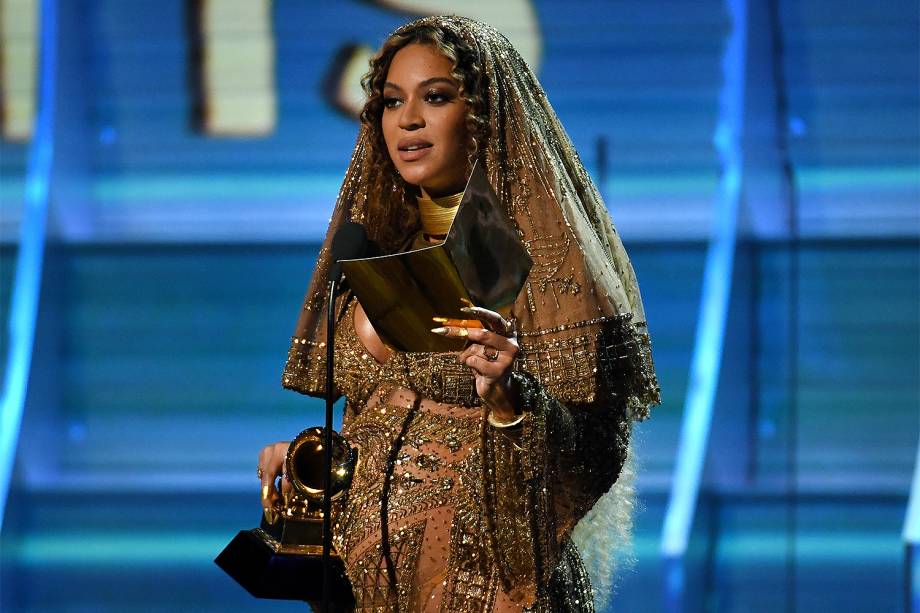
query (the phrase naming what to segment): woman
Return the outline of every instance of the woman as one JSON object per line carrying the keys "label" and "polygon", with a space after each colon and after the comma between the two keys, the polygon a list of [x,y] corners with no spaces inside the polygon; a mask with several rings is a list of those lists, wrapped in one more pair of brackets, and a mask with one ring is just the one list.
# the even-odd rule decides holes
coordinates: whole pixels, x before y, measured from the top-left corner
{"label": "woman", "polygon": [[[443,240],[473,163],[481,163],[535,263],[520,295],[506,316],[480,308],[470,312],[485,328],[439,327],[432,333],[468,337],[469,345],[461,353],[403,353],[390,350],[379,340],[356,299],[348,295],[338,299],[335,389],[347,397],[343,433],[361,457],[347,496],[334,509],[333,538],[353,585],[358,611],[592,611],[592,589],[572,536],[574,526],[616,482],[627,456],[631,421],[644,419],[659,396],[642,303],[633,270],[604,206],[534,75],[504,36],[485,24],[454,16],[421,18],[394,31],[373,60],[364,84],[368,97],[358,139],[298,322],[283,377],[283,386],[307,394],[323,394],[326,284],[331,237],[343,221],[360,221],[374,240],[390,253]],[[278,502],[272,483],[281,470],[287,442],[267,446],[260,455],[264,506]],[[602,537],[607,528],[597,509],[590,517]]]}

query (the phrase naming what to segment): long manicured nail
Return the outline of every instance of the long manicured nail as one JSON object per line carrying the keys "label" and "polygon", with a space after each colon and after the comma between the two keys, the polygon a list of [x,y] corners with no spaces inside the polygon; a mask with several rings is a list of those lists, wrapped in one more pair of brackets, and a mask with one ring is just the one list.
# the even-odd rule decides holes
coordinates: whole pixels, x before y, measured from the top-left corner
{"label": "long manicured nail", "polygon": [[475,307],[468,307],[464,306],[466,307],[462,307],[459,309],[461,312],[468,313],[475,313]]}
{"label": "long manicured nail", "polygon": [[442,317],[432,317],[432,320],[437,323],[446,323],[448,322],[448,318]]}
{"label": "long manicured nail", "polygon": [[449,332],[448,328],[444,327],[439,327],[435,328],[432,328],[430,332],[441,335],[445,335]]}
{"label": "long manicured nail", "polygon": [[261,493],[263,501],[264,500],[268,500],[269,496],[270,486],[266,485],[263,485]]}

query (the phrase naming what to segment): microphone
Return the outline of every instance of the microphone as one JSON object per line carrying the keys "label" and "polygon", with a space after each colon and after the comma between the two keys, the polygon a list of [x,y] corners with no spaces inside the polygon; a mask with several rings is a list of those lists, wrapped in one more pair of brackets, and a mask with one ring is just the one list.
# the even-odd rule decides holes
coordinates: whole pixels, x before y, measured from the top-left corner
{"label": "microphone", "polygon": [[349,221],[342,224],[333,237],[330,250],[331,264],[329,270],[328,280],[339,280],[341,276],[341,267],[340,260],[355,259],[364,256],[370,244],[368,240],[366,231],[363,225]]}

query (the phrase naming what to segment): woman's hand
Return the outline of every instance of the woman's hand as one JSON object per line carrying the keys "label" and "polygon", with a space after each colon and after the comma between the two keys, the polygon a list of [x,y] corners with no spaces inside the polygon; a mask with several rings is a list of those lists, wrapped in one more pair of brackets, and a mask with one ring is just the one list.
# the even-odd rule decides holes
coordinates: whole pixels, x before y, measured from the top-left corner
{"label": "woman's hand", "polygon": [[462,351],[458,358],[459,362],[470,367],[474,373],[477,394],[500,421],[512,421],[515,417],[517,401],[517,391],[511,384],[510,375],[514,360],[519,351],[517,339],[512,324],[496,312],[480,307],[467,307],[460,310],[478,318],[484,325],[486,329],[447,325],[431,331],[449,337],[467,338],[471,341],[469,346]]}
{"label": "woman's hand", "polygon": [[[266,520],[270,523],[275,523],[279,510],[282,506],[283,496],[291,493],[293,489],[291,484],[283,473],[285,461],[290,442],[290,440],[267,445],[260,451],[258,463],[258,473],[261,483],[261,500]],[[275,482],[279,475],[282,475],[280,493],[276,487]]]}

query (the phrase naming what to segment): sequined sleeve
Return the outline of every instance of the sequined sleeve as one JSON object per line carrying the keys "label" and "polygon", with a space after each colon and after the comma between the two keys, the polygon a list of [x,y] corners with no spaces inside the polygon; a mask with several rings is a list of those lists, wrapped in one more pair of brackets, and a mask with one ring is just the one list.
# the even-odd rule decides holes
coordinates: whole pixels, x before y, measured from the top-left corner
{"label": "sequined sleeve", "polygon": [[526,419],[515,429],[498,429],[485,424],[483,431],[484,510],[489,526],[490,548],[504,588],[514,599],[529,605],[546,596],[553,574],[565,559],[565,551],[572,528],[617,479],[626,456],[631,423],[622,402],[619,409],[596,404],[567,406],[556,399],[529,373],[513,373]]}

